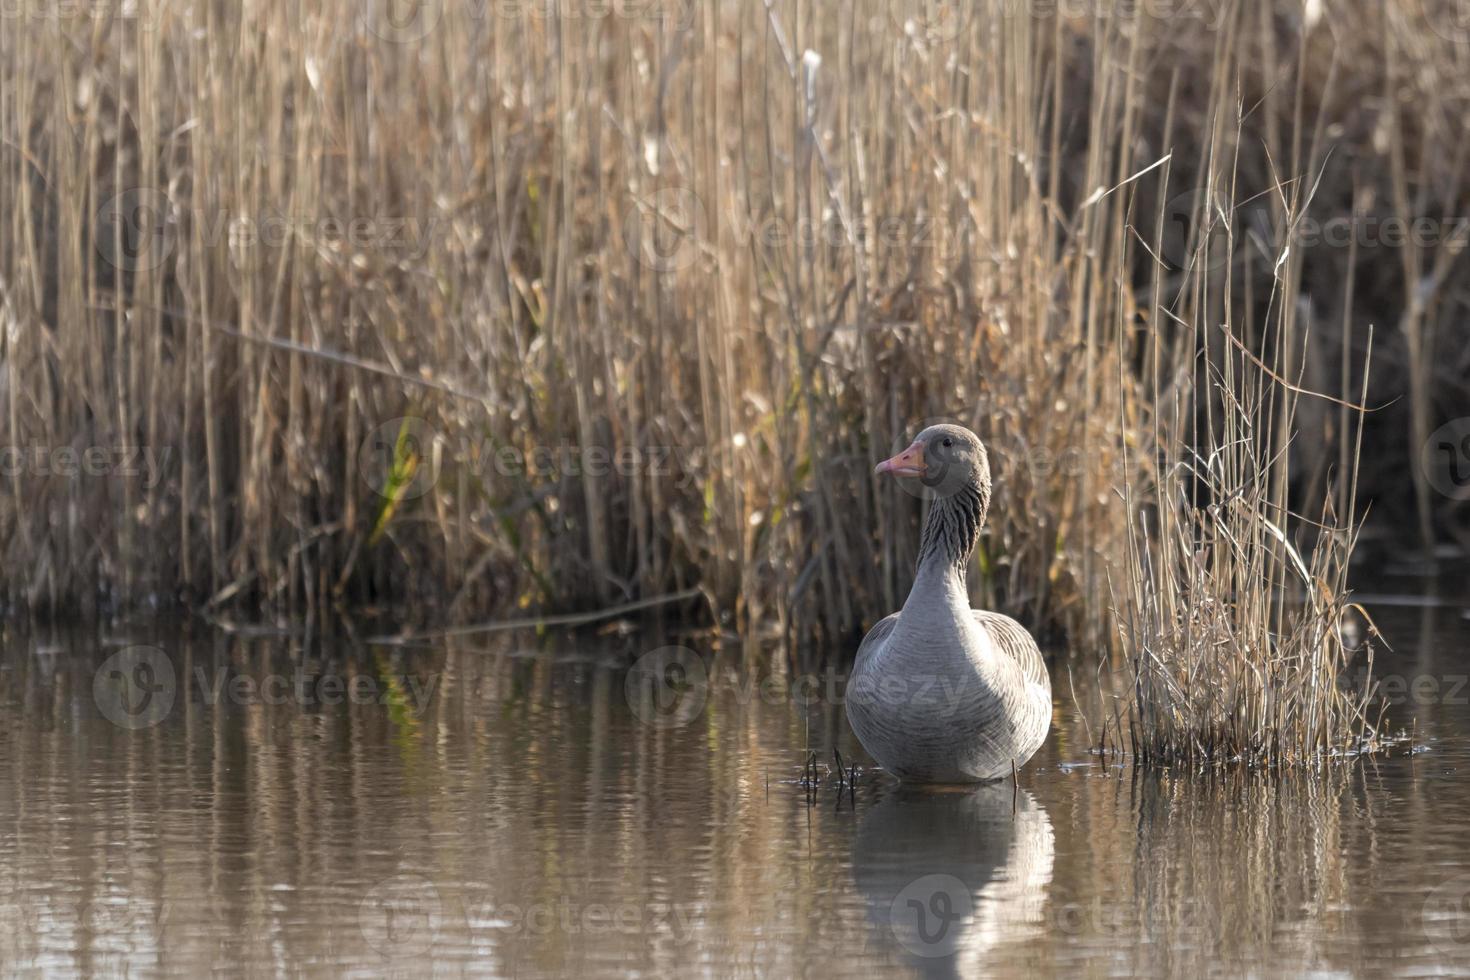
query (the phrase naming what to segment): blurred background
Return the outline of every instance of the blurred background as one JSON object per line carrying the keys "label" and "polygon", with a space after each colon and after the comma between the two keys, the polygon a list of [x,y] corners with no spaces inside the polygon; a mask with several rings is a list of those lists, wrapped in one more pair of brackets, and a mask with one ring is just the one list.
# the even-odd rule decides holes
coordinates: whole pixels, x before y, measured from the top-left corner
{"label": "blurred background", "polygon": [[659,0],[587,3],[103,0],[6,3],[0,41],[0,336],[0,591],[7,608],[98,615],[183,601],[267,619],[376,608],[422,623],[644,603],[807,642],[845,643],[903,600],[924,502],[871,479],[871,467],[933,419],[960,420],[989,443],[997,490],[972,587],[1040,632],[1079,637],[1113,633],[1109,584],[1144,513],[1171,494],[1173,475],[1232,440],[1220,417],[1247,419],[1276,508],[1346,534],[1363,514],[1359,552],[1432,562],[1461,552],[1470,536],[1470,355],[1464,251],[1470,236],[1470,8],[1461,0],[1383,0],[933,3]]}

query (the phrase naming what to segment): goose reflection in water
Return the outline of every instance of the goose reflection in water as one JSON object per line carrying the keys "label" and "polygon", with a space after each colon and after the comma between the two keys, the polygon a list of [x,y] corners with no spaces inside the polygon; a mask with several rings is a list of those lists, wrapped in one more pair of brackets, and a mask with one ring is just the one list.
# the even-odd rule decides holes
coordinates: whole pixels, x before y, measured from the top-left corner
{"label": "goose reflection in water", "polygon": [[972,975],[984,969],[984,955],[1000,944],[1026,940],[1043,932],[1047,891],[1052,878],[1055,850],[1053,828],[1045,811],[1024,791],[1014,794],[1010,783],[995,783],[961,791],[898,787],[863,816],[854,846],[853,874],[883,943],[926,975]]}

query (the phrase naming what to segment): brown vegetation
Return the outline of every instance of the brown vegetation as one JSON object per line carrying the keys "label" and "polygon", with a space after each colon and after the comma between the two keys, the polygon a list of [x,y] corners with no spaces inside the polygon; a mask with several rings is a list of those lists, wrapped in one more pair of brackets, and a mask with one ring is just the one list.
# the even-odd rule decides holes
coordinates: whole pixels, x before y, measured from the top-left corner
{"label": "brown vegetation", "polygon": [[[1466,44],[1448,3],[1228,3],[1049,5],[1012,4],[928,20],[933,4],[650,3],[422,5],[411,22],[384,19],[380,3],[139,2],[65,11],[20,6],[0,36],[0,366],[0,444],[42,456],[4,474],[12,504],[0,511],[4,595],[19,606],[110,609],[172,596],[296,616],[331,604],[393,603],[421,618],[597,607],[701,587],[720,614],[840,651],[900,600],[911,572],[920,502],[870,480],[870,468],[925,418],[969,423],[991,445],[998,490],[976,573],[977,599],[1084,643],[1146,644],[1152,655],[1196,657],[1195,622],[1244,662],[1286,657],[1295,686],[1330,681],[1354,519],[1352,445],[1376,425],[1399,476],[1463,378],[1444,339],[1466,297],[1451,275],[1464,242],[1448,234],[1396,248],[1292,243],[1302,217],[1438,218],[1464,211]],[[1361,404],[1368,323],[1390,333],[1374,372],[1411,396],[1384,420],[1288,388],[1283,381]],[[65,454],[129,447],[163,458],[154,481],[112,465],[75,475]],[[1400,508],[1428,539],[1451,512],[1414,466],[1414,499]]]}

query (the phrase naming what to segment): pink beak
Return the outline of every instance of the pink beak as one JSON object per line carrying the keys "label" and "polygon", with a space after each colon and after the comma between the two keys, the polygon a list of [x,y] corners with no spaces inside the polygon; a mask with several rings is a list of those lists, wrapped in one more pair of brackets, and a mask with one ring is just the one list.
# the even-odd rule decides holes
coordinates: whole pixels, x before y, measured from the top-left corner
{"label": "pink beak", "polygon": [[898,476],[920,477],[924,475],[926,467],[924,456],[924,448],[922,443],[916,441],[900,453],[879,463],[875,468],[874,474],[888,473]]}

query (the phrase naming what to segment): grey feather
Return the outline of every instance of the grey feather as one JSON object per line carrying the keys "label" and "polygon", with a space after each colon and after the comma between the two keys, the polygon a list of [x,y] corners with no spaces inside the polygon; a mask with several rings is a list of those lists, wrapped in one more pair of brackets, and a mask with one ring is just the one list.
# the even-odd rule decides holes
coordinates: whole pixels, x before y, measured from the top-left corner
{"label": "grey feather", "polygon": [[946,479],[958,473],[963,482],[933,504],[924,529],[918,574],[903,609],[874,625],[859,648],[848,690],[847,711],[852,728],[871,756],[902,780],[960,784],[1002,778],[1025,763],[1044,742],[1051,720],[1051,687],[1036,640],[1017,622],[999,613],[970,609],[963,573],[982,525],[989,497],[989,468],[979,440],[962,428],[946,426],[925,431],[924,437],[972,440],[976,452],[958,458],[969,467],[962,470],[954,459],[946,459]]}

